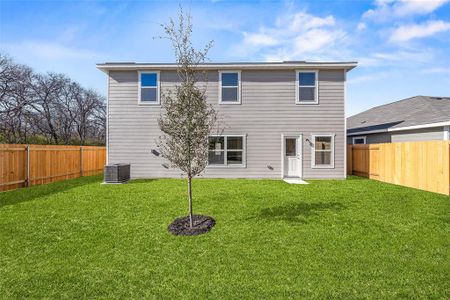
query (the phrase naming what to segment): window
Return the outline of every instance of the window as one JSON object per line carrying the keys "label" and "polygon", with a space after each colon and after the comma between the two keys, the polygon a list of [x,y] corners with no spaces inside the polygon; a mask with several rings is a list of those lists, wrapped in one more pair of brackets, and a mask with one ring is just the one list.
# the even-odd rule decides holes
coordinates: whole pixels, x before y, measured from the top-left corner
{"label": "window", "polygon": [[313,142],[312,149],[312,168],[334,168],[334,135],[312,135]]}
{"label": "window", "polygon": [[296,143],[297,145],[297,139],[295,138],[286,138],[285,141],[285,156],[296,156],[297,154]]}
{"label": "window", "polygon": [[241,104],[240,89],[240,72],[236,71],[220,71],[219,74],[219,80],[220,82],[219,86],[220,90],[219,91],[219,104]]}
{"label": "window", "polygon": [[213,166],[215,165],[220,166],[234,166],[232,165],[240,166],[244,166],[244,145],[245,143],[244,136],[234,136],[230,135],[228,136],[211,136],[208,138],[209,146],[208,161],[208,165]]}
{"label": "window", "polygon": [[296,88],[296,104],[318,104],[318,71],[297,71]]}
{"label": "window", "polygon": [[139,72],[139,96],[138,94],[139,104],[160,105],[159,76],[159,72]]}
{"label": "window", "polygon": [[352,143],[355,144],[366,144],[366,136],[362,136],[364,137],[353,137],[352,139]]}

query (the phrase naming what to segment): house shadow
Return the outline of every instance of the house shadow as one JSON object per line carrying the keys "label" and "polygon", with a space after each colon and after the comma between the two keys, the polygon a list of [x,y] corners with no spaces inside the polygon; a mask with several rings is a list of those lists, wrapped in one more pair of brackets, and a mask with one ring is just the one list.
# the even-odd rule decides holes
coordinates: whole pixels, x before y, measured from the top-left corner
{"label": "house shadow", "polygon": [[66,180],[52,183],[32,186],[28,188],[21,188],[4,192],[0,192],[0,209],[5,206],[13,205],[24,202],[31,201],[48,196],[59,193],[67,191],[71,189],[90,184],[95,183],[100,184],[99,176],[89,176],[75,179]]}
{"label": "house shadow", "polygon": [[123,184],[128,185],[139,185],[144,184],[153,183],[161,179],[156,178],[153,178],[149,179],[133,179]]}
{"label": "house shadow", "polygon": [[257,219],[273,221],[285,221],[295,223],[307,223],[309,218],[316,216],[319,216],[321,212],[328,211],[339,211],[345,209],[344,205],[338,202],[327,202],[309,203],[302,202],[298,203],[292,203],[281,206],[266,208],[262,209],[256,217]]}

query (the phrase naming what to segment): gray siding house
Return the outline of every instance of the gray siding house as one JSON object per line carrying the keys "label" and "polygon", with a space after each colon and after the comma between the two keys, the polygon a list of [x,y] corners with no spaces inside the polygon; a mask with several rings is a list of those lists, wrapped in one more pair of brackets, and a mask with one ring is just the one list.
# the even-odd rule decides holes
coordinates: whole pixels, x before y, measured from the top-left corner
{"label": "gray siding house", "polygon": [[[356,62],[278,62],[274,63],[209,63],[198,66],[207,72],[207,82],[199,83],[206,86],[207,99],[219,113],[223,135],[210,138],[209,162],[203,177],[230,178],[282,178],[286,177],[311,178],[346,178],[345,84],[347,72],[356,66]],[[168,164],[159,155],[156,142],[161,133],[157,123],[161,110],[161,93],[174,88],[178,81],[175,64],[141,63],[103,63],[96,66],[108,75],[107,132],[107,163],[131,163],[131,178],[180,177],[180,171],[168,168]]]}
{"label": "gray siding house", "polygon": [[365,144],[418,141],[443,140],[449,140],[450,132],[450,98],[444,97],[416,96],[373,108],[348,118],[347,121],[347,144]]}

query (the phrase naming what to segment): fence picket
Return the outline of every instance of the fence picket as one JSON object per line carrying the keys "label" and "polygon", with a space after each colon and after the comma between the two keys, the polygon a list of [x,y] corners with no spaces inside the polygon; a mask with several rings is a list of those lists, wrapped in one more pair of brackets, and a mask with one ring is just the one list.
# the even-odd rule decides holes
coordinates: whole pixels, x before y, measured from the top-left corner
{"label": "fence picket", "polygon": [[0,192],[28,186],[41,184],[79,177],[85,175],[92,175],[102,173],[106,160],[106,147],[85,146],[37,145],[5,144],[0,144]]}
{"label": "fence picket", "polygon": [[450,141],[428,141],[424,142],[412,142],[360,145],[348,145],[347,170],[347,174],[359,176],[386,182],[443,194],[450,195],[450,156]]}

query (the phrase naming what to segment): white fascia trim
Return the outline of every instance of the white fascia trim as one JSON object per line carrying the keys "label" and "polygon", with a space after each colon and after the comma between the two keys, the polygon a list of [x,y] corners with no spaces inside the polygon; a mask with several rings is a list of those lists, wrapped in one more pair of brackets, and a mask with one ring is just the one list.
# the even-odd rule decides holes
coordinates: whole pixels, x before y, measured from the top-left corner
{"label": "white fascia trim", "polygon": [[[160,96],[160,71],[154,70],[150,71],[138,71],[138,105],[147,106],[160,106],[161,101]],[[157,89],[156,102],[142,101],[141,100],[141,74],[154,74],[156,73],[157,75]]]}
{"label": "white fascia trim", "polygon": [[348,177],[347,176],[347,138],[345,135],[345,134],[347,131],[347,127],[346,108],[346,104],[347,84],[347,73],[345,69],[344,71],[344,116],[344,138],[343,142],[344,152],[344,178]]}
{"label": "white fascia trim", "polygon": [[[219,70],[219,85],[218,83],[219,89],[218,97],[219,99],[219,104],[222,105],[240,105],[242,100],[241,93],[241,71],[239,70]],[[222,74],[224,73],[237,73],[238,75],[238,101],[236,102],[226,102],[228,101],[223,102],[222,99]]]}
{"label": "white fascia trim", "polygon": [[412,126],[394,128],[390,128],[381,130],[363,131],[351,133],[347,134],[347,136],[353,136],[365,134],[381,133],[390,132],[401,131],[418,129],[431,128],[435,127],[448,126],[450,125],[450,121],[444,121],[446,122],[431,123]]}
{"label": "white fascia trim", "polygon": [[410,130],[427,128],[431,128],[435,127],[446,126],[450,125],[450,121],[445,121],[447,122],[442,122],[425,124],[412,126],[403,127],[395,128],[388,129],[389,132],[395,131]]}
{"label": "white fascia trim", "polygon": [[109,108],[110,88],[110,75],[108,70],[107,75],[107,88],[106,107],[106,142],[105,140],[106,146],[106,163],[108,166],[109,162]]}
{"label": "white fascia trim", "polygon": [[[206,70],[211,69],[229,70],[238,69],[246,69],[250,70],[255,69],[294,69],[298,68],[313,69],[344,69],[349,71],[357,66],[357,62],[350,62],[348,63],[281,63],[241,64],[238,63],[234,64],[210,64],[197,66],[199,67],[197,68]],[[168,70],[175,70],[179,67],[175,64],[153,64],[125,63],[121,64],[107,63],[102,63],[95,65],[99,70],[106,72],[109,70],[159,70],[163,69]]]}
{"label": "white fascia trim", "polygon": [[[318,70],[296,70],[295,73],[296,78],[295,82],[296,86],[296,95],[295,104],[298,105],[318,105],[319,103],[319,92],[318,94],[319,86],[319,80],[318,76],[319,72]],[[315,85],[313,86],[304,86],[307,87],[314,87],[315,89],[315,101],[313,102],[304,102],[300,101],[299,96],[299,87],[300,89],[299,82],[299,74],[302,73],[315,73]]]}

